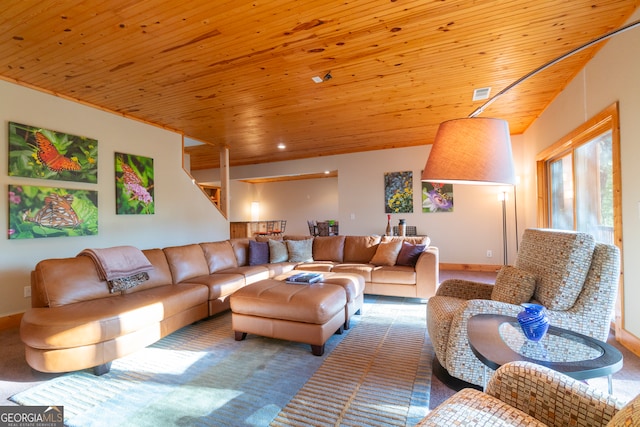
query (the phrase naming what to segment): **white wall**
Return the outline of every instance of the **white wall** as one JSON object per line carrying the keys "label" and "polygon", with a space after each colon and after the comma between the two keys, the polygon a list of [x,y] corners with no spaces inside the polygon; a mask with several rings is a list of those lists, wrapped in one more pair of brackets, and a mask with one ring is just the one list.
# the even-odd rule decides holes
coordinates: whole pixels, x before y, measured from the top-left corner
{"label": "white wall", "polygon": [[[418,233],[429,235],[433,244],[440,248],[441,262],[463,264],[503,264],[502,209],[497,194],[506,189],[510,192],[507,207],[509,263],[514,261],[516,249],[515,222],[512,189],[507,187],[454,185],[454,212],[422,213],[420,176],[431,147],[426,145],[417,147],[383,150],[232,168],[230,174],[233,180],[241,179],[338,170],[338,178],[280,182],[254,185],[232,181],[231,212],[230,220],[244,221],[250,219],[249,206],[251,201],[259,201],[261,206],[261,219],[287,219],[286,234],[308,234],[306,219],[337,219],[340,223],[340,233],[353,235],[384,234],[387,219],[384,207],[384,172],[414,171],[414,213],[392,214],[392,225],[397,225],[399,218],[407,219],[407,224],[417,226]],[[193,176],[199,181],[216,181],[218,170],[193,171]],[[514,156],[518,174],[522,153],[520,136],[513,138]],[[518,223],[520,235],[527,224]],[[492,250],[493,258],[486,258],[487,250]]]}
{"label": "white wall", "polygon": [[[623,232],[622,267],[624,274],[624,329],[640,338],[640,311],[635,309],[640,296],[640,262],[640,188],[637,184],[640,180],[640,80],[640,29],[635,29],[618,35],[610,40],[525,133],[526,161],[527,169],[534,168],[536,154],[576,128],[593,116],[615,102],[619,100],[621,149]],[[535,218],[535,179],[529,179],[526,184],[527,199],[531,202],[526,207],[526,218]],[[630,21],[640,18],[639,10]],[[535,169],[526,174],[535,178]]]}
{"label": "white wall", "polygon": [[[21,240],[0,239],[0,317],[25,311],[31,301],[23,296],[23,287],[30,285],[30,272],[38,261],[45,258],[74,256],[83,249],[133,244],[141,249],[228,238],[229,234],[227,222],[192,182],[190,177],[182,168],[182,135],[171,132],[17,85],[0,80],[0,117],[4,125],[0,135],[0,181],[5,195],[0,198],[0,223],[8,226],[8,210],[7,189],[9,184],[98,190],[99,233],[95,236],[46,238]],[[98,184],[33,179],[7,176],[8,121],[16,122],[98,139]],[[155,215],[115,215],[114,152],[121,152],[154,158],[155,198]]]}

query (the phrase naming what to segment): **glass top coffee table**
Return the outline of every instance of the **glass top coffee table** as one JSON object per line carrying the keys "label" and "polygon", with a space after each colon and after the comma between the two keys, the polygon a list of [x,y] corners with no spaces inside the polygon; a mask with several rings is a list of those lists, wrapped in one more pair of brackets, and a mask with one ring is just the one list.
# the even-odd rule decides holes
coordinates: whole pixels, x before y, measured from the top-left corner
{"label": "glass top coffee table", "polygon": [[622,354],[614,347],[606,343],[579,333],[553,326],[549,327],[548,331],[540,342],[529,341],[524,335],[516,318],[509,316],[490,314],[480,314],[471,317],[468,322],[467,329],[469,344],[474,354],[485,366],[484,384],[486,387],[487,375],[487,367],[495,370],[506,363],[514,361],[528,361],[551,368],[579,380],[607,376],[608,380],[609,393],[612,394],[612,374],[621,369],[623,364]]}

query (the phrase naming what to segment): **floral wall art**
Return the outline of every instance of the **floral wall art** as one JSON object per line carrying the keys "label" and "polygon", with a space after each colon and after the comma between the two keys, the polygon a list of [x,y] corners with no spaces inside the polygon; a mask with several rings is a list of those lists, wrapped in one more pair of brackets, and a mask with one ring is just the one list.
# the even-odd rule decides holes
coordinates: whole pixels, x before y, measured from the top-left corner
{"label": "floral wall art", "polygon": [[22,177],[80,182],[97,183],[98,155],[98,140],[45,129],[13,122],[9,122],[9,154],[8,175]]}
{"label": "floral wall art", "polygon": [[413,213],[413,174],[410,170],[404,172],[392,172],[384,174],[385,208],[385,213]]}
{"label": "floral wall art", "polygon": [[422,212],[452,212],[454,207],[453,202],[453,184],[446,184],[431,182],[422,182]]}
{"label": "floral wall art", "polygon": [[116,214],[155,214],[154,193],[154,170],[152,158],[121,153],[115,153]]}
{"label": "floral wall art", "polygon": [[85,190],[79,190],[21,185],[9,185],[9,226],[8,235],[9,239],[26,239],[37,238],[94,235],[98,234],[98,224],[97,191]]}

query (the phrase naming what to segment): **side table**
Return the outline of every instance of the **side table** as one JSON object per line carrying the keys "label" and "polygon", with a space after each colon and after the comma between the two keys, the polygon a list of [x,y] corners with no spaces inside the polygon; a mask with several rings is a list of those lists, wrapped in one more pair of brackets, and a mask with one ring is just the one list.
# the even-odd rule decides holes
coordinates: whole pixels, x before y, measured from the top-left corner
{"label": "side table", "polygon": [[606,343],[579,333],[558,327],[551,326],[542,340],[538,342],[528,340],[524,335],[516,318],[510,316],[489,314],[478,314],[468,320],[467,329],[469,344],[474,354],[485,366],[483,389],[487,381],[487,368],[496,369],[506,363],[514,361],[527,361],[543,365],[579,380],[607,376],[609,393],[612,394],[612,375],[623,367],[623,356],[616,348]]}

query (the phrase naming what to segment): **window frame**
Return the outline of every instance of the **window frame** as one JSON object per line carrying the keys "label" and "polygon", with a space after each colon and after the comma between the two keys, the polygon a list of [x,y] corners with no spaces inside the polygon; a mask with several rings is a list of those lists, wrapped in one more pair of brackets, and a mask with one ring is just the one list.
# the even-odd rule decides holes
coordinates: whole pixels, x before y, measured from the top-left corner
{"label": "window frame", "polygon": [[[614,219],[613,217],[614,231],[613,242],[619,249],[622,255],[622,190],[619,115],[619,106],[616,102],[611,105],[559,140],[539,153],[536,158],[537,184],[537,223],[539,227],[546,228],[551,227],[550,165],[552,161],[570,153],[574,153],[578,147],[592,140],[596,137],[611,130],[613,195]],[[615,327],[616,333],[621,332],[623,317],[622,311],[624,290],[622,264],[621,266],[618,298],[615,309]],[[576,206],[574,194],[574,230],[576,218],[575,212]],[[575,183],[575,168],[572,168]]]}

